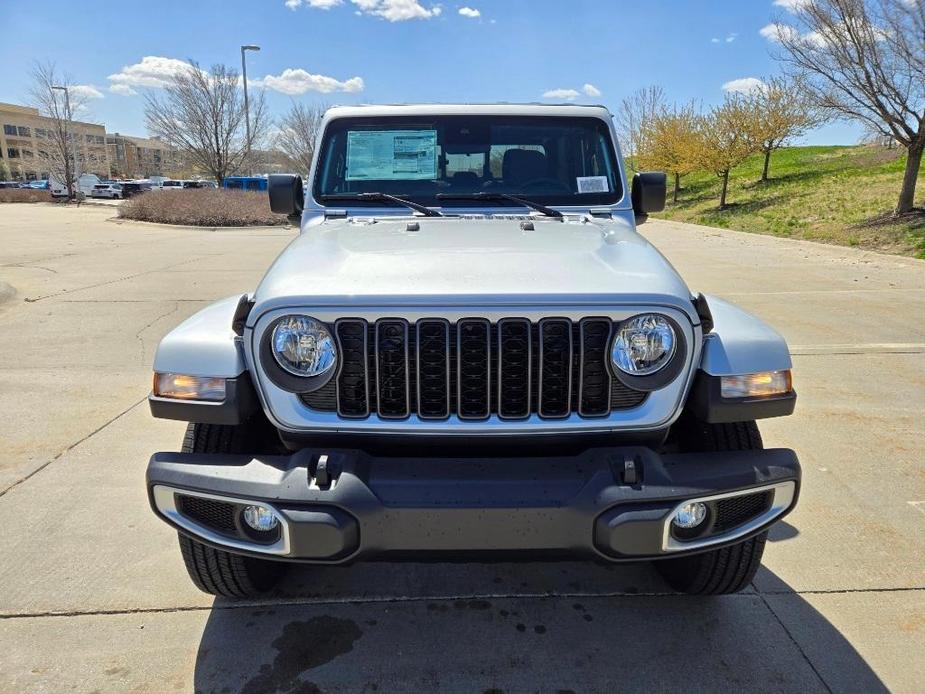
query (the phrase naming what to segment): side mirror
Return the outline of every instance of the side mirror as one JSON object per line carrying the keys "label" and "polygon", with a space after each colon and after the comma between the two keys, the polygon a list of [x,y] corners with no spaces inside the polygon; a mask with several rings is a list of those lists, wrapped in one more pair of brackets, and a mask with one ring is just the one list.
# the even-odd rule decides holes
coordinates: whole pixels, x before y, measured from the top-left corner
{"label": "side mirror", "polygon": [[304,208],[304,196],[301,176],[293,174],[270,174],[268,181],[268,191],[271,210],[275,213],[284,214],[288,217],[300,217]]}
{"label": "side mirror", "polygon": [[665,206],[667,190],[667,175],[663,172],[638,172],[633,176],[631,194],[632,204],[638,223],[644,222],[649,213],[662,211]]}

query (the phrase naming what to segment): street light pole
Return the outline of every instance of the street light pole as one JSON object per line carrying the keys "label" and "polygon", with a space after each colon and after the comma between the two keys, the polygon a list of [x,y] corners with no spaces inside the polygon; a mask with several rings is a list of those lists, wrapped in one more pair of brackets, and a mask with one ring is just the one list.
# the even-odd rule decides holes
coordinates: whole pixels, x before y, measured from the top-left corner
{"label": "street light pole", "polygon": [[246,157],[248,173],[250,173],[250,153],[251,137],[247,83],[246,58],[246,51],[259,51],[261,47],[254,45],[243,45],[241,48],[242,74],[243,80],[244,100],[246,127]]}
{"label": "street light pole", "polygon": [[63,152],[65,161],[65,172],[66,184],[68,192],[68,199],[72,198],[74,193],[73,188],[73,181],[70,143],[68,137],[68,124],[70,116],[69,90],[67,86],[51,86],[51,90],[56,90],[63,91],[65,95],[65,107]]}

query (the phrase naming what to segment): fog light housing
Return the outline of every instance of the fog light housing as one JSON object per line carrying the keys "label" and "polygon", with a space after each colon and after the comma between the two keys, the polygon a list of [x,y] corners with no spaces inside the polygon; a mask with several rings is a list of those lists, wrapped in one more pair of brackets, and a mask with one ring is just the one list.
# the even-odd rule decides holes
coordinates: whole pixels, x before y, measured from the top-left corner
{"label": "fog light housing", "polygon": [[247,505],[243,510],[243,520],[249,527],[255,531],[264,533],[272,531],[277,528],[279,524],[279,520],[274,511],[266,507],[259,505]]}
{"label": "fog light housing", "polygon": [[691,502],[683,505],[676,511],[672,520],[672,524],[677,528],[687,530],[695,528],[703,523],[707,516],[707,505],[701,502]]}
{"label": "fog light housing", "polygon": [[741,375],[721,376],[721,397],[727,398],[765,397],[786,394],[792,390],[792,378],[790,369]]}

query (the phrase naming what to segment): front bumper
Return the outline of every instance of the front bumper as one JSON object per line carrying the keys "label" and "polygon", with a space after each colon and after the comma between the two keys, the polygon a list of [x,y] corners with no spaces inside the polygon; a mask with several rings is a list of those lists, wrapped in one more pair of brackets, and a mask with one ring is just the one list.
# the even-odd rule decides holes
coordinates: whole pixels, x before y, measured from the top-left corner
{"label": "front bumper", "polygon": [[[643,447],[593,448],[577,456],[541,458],[379,458],[354,450],[302,450],[290,456],[252,456],[156,452],[149,462],[146,481],[154,512],[180,531],[206,543],[236,553],[293,561],[340,563],[376,557],[437,555],[448,559],[477,552],[511,559],[521,552],[567,554],[616,561],[664,558],[720,547],[759,533],[791,510],[797,502],[801,470],[795,453],[789,449],[660,455]],[[272,542],[255,542],[238,521],[238,531],[216,528],[183,512],[184,496],[219,503],[236,515],[245,504],[260,503],[275,510],[281,528]],[[669,523],[679,505],[697,500],[706,502],[713,515],[723,515],[724,502],[737,509],[752,508],[751,515],[737,524],[707,522],[707,531],[697,538],[679,538]],[[761,498],[762,507],[748,506],[747,502]]]}

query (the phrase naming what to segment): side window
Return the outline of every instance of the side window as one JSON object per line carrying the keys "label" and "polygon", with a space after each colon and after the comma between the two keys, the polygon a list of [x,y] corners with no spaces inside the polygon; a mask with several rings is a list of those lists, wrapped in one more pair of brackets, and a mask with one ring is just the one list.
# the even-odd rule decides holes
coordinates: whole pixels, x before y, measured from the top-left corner
{"label": "side window", "polygon": [[31,137],[31,131],[29,127],[19,126],[18,129],[18,135],[22,137]]}
{"label": "side window", "polygon": [[15,125],[4,124],[4,135],[10,135],[17,136],[17,129]]}

